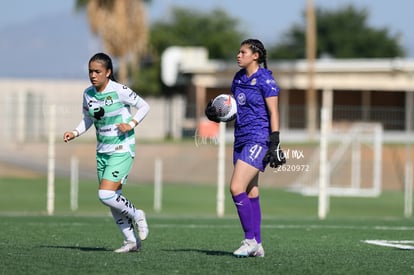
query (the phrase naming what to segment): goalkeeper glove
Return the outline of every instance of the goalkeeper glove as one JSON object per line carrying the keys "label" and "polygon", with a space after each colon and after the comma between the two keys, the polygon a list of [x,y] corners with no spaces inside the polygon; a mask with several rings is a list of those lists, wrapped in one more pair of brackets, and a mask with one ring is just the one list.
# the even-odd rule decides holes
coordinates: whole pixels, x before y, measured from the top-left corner
{"label": "goalkeeper glove", "polygon": [[219,123],[221,121],[218,118],[218,114],[215,107],[213,106],[212,105],[212,100],[211,100],[206,107],[205,112],[205,114],[209,120]]}
{"label": "goalkeeper glove", "polygon": [[273,131],[269,137],[270,142],[269,147],[269,148],[264,158],[265,161],[269,163],[270,167],[275,168],[276,168],[286,163],[286,159],[284,154],[281,148],[280,147],[279,132],[275,131],[274,133]]}

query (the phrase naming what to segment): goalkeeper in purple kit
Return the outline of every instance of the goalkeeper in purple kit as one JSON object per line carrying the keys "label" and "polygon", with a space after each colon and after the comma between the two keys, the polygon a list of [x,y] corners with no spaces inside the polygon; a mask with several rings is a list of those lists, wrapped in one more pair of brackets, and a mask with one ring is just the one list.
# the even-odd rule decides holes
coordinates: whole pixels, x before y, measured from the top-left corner
{"label": "goalkeeper in purple kit", "polygon": [[[287,162],[280,147],[279,134],[279,121],[278,98],[280,90],[273,77],[271,71],[267,69],[266,56],[266,50],[261,41],[254,39],[248,39],[242,42],[237,57],[237,62],[241,69],[235,74],[231,88],[232,93],[237,103],[237,113],[234,134],[235,139],[233,157],[234,168],[230,184],[230,190],[244,233],[244,239],[239,248],[232,253],[237,257],[264,257],[264,251],[261,238],[261,211],[259,197],[259,189],[258,185],[259,173],[264,171],[268,163],[270,167],[275,168]],[[218,122],[215,108],[208,104],[204,113],[210,120]]]}

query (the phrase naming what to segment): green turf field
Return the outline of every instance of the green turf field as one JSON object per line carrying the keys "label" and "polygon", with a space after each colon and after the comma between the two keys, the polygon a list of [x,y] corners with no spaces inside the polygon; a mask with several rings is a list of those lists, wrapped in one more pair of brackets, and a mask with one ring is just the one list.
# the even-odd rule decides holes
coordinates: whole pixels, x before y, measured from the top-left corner
{"label": "green turf field", "polygon": [[378,198],[369,199],[333,198],[327,220],[321,221],[317,219],[317,198],[306,197],[276,189],[262,189],[263,227],[263,242],[267,257],[239,259],[232,256],[232,251],[236,249],[243,237],[239,223],[229,197],[226,198],[226,216],[222,218],[215,217],[215,201],[216,191],[214,186],[204,186],[168,184],[164,186],[162,212],[156,214],[152,209],[153,192],[151,185],[139,185],[131,183],[125,190],[125,195],[146,210],[150,229],[149,239],[144,241],[142,252],[119,255],[111,251],[121,245],[122,237],[107,210],[96,198],[96,184],[92,182],[80,182],[79,209],[75,212],[70,211],[69,184],[64,180],[56,180],[56,211],[54,216],[46,216],[46,179],[26,180],[0,179],[0,187],[4,190],[0,195],[0,274],[414,274],[413,251],[364,243],[365,240],[414,241],[414,219],[403,218],[403,192],[387,192]]}

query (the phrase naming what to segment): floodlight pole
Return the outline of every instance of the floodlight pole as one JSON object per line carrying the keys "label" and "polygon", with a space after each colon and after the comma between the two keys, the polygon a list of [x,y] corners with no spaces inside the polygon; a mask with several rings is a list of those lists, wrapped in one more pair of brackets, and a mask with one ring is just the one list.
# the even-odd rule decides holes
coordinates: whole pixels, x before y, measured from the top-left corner
{"label": "floodlight pole", "polygon": [[412,206],[413,196],[412,192],[413,190],[413,164],[411,154],[411,138],[412,120],[414,101],[414,96],[413,92],[406,92],[406,108],[407,112],[406,117],[406,153],[404,186],[404,216],[408,218],[412,216],[412,212],[413,204]]}
{"label": "floodlight pole", "polygon": [[314,4],[313,0],[307,0],[307,8],[306,17],[307,21],[306,28],[306,55],[308,66],[307,77],[308,75],[308,90],[306,95],[307,113],[307,126],[309,137],[313,140],[315,135],[317,124],[316,126],[317,114],[317,98],[314,81],[315,70],[316,46],[316,24]]}

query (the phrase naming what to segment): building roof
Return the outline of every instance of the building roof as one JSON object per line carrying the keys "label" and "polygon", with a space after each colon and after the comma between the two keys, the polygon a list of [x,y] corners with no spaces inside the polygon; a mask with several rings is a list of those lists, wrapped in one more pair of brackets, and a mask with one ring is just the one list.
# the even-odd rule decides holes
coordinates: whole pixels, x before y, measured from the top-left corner
{"label": "building roof", "polygon": [[[313,82],[314,88],[320,90],[328,89],[339,90],[367,90],[390,91],[414,91],[414,60],[410,59],[393,58],[383,59],[341,59],[323,58],[315,61],[312,68],[306,60],[284,61],[268,60],[268,67],[273,73],[279,85],[283,89],[308,89],[309,85]],[[208,58],[208,54],[204,48],[182,48],[174,47],[175,62],[165,62],[176,75],[172,78],[176,81],[182,76],[186,76],[185,80],[196,86],[211,87],[230,87],[232,79],[236,71],[239,70],[235,61],[212,60]],[[174,81],[170,82],[171,85],[176,85]],[[172,70],[170,66],[175,66]]]}

